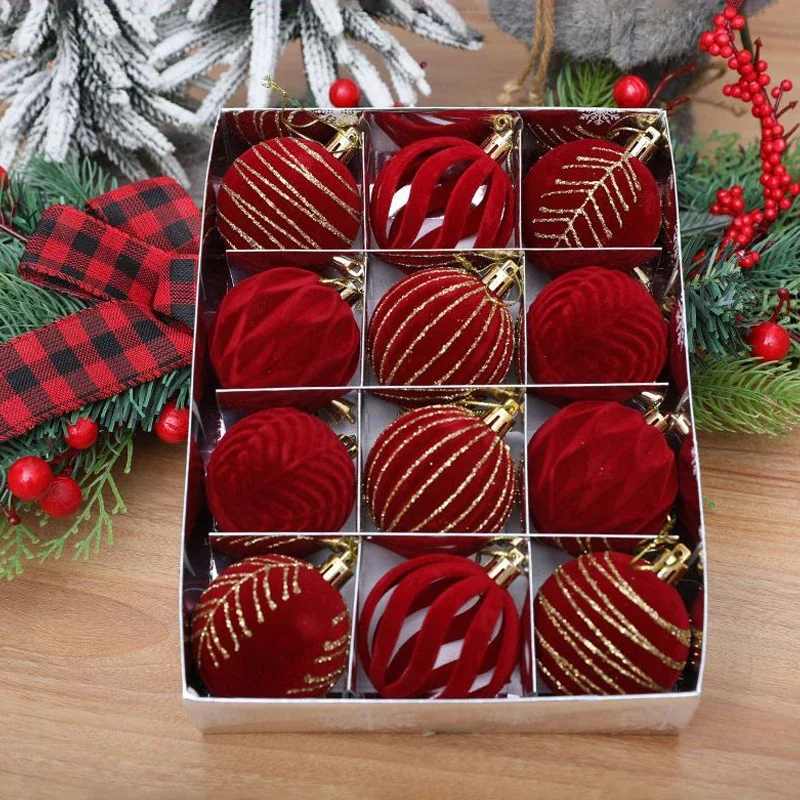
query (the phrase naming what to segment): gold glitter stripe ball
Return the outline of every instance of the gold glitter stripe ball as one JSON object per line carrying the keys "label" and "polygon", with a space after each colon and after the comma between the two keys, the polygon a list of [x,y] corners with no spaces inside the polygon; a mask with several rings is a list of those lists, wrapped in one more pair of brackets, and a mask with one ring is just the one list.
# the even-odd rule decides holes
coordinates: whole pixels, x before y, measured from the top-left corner
{"label": "gold glitter stripe ball", "polygon": [[602,695],[668,692],[680,676],[689,655],[690,629],[688,612],[677,589],[661,580],[650,569],[638,569],[627,554],[604,552],[583,555],[559,567],[540,588],[534,603],[534,619],[536,664],[544,681],[555,694],[587,694]]}
{"label": "gold glitter stripe ball", "polygon": [[217,228],[230,249],[296,249],[305,250],[349,248],[357,236],[361,220],[361,200],[355,178],[348,168],[317,142],[289,137],[278,137],[254,145],[237,158],[225,173],[217,198]]}
{"label": "gold glitter stripe ball", "polygon": [[430,406],[407,412],[382,431],[369,454],[365,475],[365,493],[369,509],[380,531],[409,533],[424,532],[493,533],[501,530],[510,516],[515,497],[515,465],[507,444],[476,415],[464,409],[445,406]]}

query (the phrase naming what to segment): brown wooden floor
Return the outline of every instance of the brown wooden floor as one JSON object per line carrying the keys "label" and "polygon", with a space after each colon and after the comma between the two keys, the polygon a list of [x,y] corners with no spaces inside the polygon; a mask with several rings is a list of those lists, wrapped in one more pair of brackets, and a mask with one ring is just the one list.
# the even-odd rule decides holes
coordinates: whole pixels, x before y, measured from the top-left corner
{"label": "brown wooden floor", "polygon": [[[716,505],[707,515],[711,588],[709,646],[704,701],[691,727],[681,737],[434,736],[321,735],[200,737],[181,708],[177,615],[178,539],[183,470],[182,453],[145,436],[139,440],[133,473],[121,482],[131,513],[116,524],[116,546],[85,565],[66,561],[30,570],[24,578],[0,589],[0,797],[53,797],[82,796],[211,797],[258,796],[312,800],[335,798],[581,798],[797,798],[800,779],[800,642],[797,619],[800,608],[800,435],[776,440],[715,436],[700,439],[704,492]],[[471,23],[488,34],[483,55],[454,53],[407,39],[419,59],[429,61],[435,104],[491,104],[502,81],[519,68],[524,47],[495,30],[478,0],[460,3]],[[786,0],[756,19],[756,28],[766,41],[773,74],[799,79],[800,2]],[[707,106],[698,106],[699,128],[752,129],[752,117],[735,118]]]}

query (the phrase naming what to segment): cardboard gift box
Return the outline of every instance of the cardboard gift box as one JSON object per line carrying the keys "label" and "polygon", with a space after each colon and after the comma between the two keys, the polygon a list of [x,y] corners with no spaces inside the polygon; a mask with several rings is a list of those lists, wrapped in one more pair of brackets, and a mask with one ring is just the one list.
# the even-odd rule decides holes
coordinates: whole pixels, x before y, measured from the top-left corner
{"label": "cardboard gift box", "polygon": [[[286,731],[675,732],[688,723],[700,701],[704,655],[705,607],[689,665],[672,691],[661,694],[553,696],[534,668],[530,682],[517,669],[499,697],[487,699],[387,699],[379,697],[358,659],[355,643],[357,615],[372,585],[403,557],[379,545],[382,535],[368,513],[363,495],[363,470],[369,450],[380,432],[398,415],[398,407],[369,392],[378,385],[364,344],[367,322],[382,295],[404,276],[376,244],[371,227],[369,197],[378,171],[399,147],[385,132],[405,114],[432,124],[442,124],[452,109],[361,110],[357,112],[238,109],[219,113],[209,155],[200,259],[193,387],[194,396],[182,548],[180,611],[184,642],[182,661],[183,699],[193,720],[204,732]],[[190,643],[191,614],[199,594],[233,558],[219,543],[234,536],[220,530],[203,501],[203,465],[232,424],[253,411],[284,405],[287,393],[321,393],[339,388],[345,414],[336,418],[335,432],[357,440],[357,504],[338,536],[354,536],[358,550],[353,576],[341,589],[353,623],[347,669],[325,699],[219,698],[209,696],[194,668]],[[359,367],[347,387],[289,387],[240,390],[221,388],[201,343],[226,293],[247,276],[275,266],[304,266],[311,253],[327,278],[338,275],[336,263],[355,257],[363,264],[364,300],[352,308],[362,339]],[[322,119],[355,122],[362,134],[362,148],[349,164],[359,186],[363,209],[361,228],[351,249],[325,252],[301,250],[228,250],[215,227],[215,202],[223,174],[238,156],[258,140],[289,132],[325,140],[331,129],[315,120],[318,113]],[[520,196],[523,174],[549,149],[571,139],[602,136],[637,113],[611,109],[527,108],[519,109],[461,109],[464,118],[484,121],[501,112],[512,116],[515,131],[513,148],[503,163],[517,197],[515,226],[502,254],[515,256],[522,264],[519,299],[510,309],[519,334],[519,353],[501,389],[521,391],[526,407],[505,439],[526,483],[526,444],[538,428],[558,410],[557,387],[532,385],[525,370],[524,312],[552,278],[536,265],[555,251],[523,247]],[[663,223],[655,246],[633,250],[616,248],[562,249],[558,254],[580,265],[608,266],[630,257],[641,264],[647,287],[660,306],[675,310],[683,292],[677,195],[666,114],[648,111],[665,132],[665,141],[649,164],[662,196]],[[520,537],[528,568],[509,587],[520,614],[533,615],[523,602],[527,593],[532,597],[557,566],[572,556],[545,543],[550,532],[535,529],[524,490],[501,536]],[[680,402],[691,425],[692,415],[690,392],[681,398],[668,369],[653,384],[593,384],[580,387],[603,399],[619,399],[640,392],[666,392],[665,410],[674,410]],[[688,605],[705,588],[702,509],[695,567],[678,586]],[[522,658],[535,665],[535,635]],[[472,241],[459,242],[459,254],[473,255]],[[481,137],[489,125],[472,125],[473,135]],[[318,564],[327,556],[323,549],[309,558]],[[272,531],[251,531],[245,537],[268,536]],[[331,531],[303,534],[331,538]],[[450,261],[451,251],[432,254]],[[685,336],[685,323],[679,318],[677,330]],[[702,496],[695,463],[698,497]],[[435,540],[439,534],[421,534]]]}

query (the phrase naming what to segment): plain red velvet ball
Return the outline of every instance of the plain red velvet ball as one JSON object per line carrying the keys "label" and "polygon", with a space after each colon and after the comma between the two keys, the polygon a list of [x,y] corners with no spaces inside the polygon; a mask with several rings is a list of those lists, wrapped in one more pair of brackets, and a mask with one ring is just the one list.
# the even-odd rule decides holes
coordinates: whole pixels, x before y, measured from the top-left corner
{"label": "plain red velvet ball", "polygon": [[328,546],[328,540],[323,537],[317,537],[297,535],[271,536],[225,536],[213,535],[211,541],[212,549],[216,552],[223,553],[238,559],[259,555],[269,555],[276,554],[304,558]]}
{"label": "plain red velvet ball", "polygon": [[458,268],[441,268],[421,271],[405,278],[392,286],[379,302],[369,323],[368,348],[375,374],[382,385],[488,385],[502,383],[510,367],[514,350],[514,331],[511,316],[505,304],[476,276]]}
{"label": "plain red velvet ball", "polygon": [[269,270],[242,280],[223,299],[213,326],[210,348],[211,361],[223,388],[346,386],[357,369],[360,347],[360,331],[350,307],[332,287],[320,283],[319,276],[307,270],[288,267]]}
{"label": "plain red velvet ball", "polygon": [[356,484],[354,464],[344,445],[334,432],[320,419],[292,408],[266,409],[246,417],[230,428],[216,446],[208,463],[206,485],[209,508],[222,529],[227,532],[335,532],[343,526],[355,502]]}
{"label": "plain red velvet ball", "polygon": [[49,489],[53,481],[53,474],[50,465],[43,459],[36,456],[23,456],[13,462],[8,471],[7,480],[7,485],[12,494],[21,501],[34,501],[42,497]]}
{"label": "plain red velvet ball", "polygon": [[349,248],[357,236],[361,219],[361,201],[355,179],[345,164],[315,141],[284,136],[257,143],[236,159],[225,173],[218,193],[216,214],[217,228],[228,246],[233,249],[289,249],[332,250]]}
{"label": "plain red velvet ball", "polygon": [[252,556],[225,569],[202,594],[195,607],[191,637],[195,665],[210,694],[219,697],[322,697],[332,689],[347,665],[349,648],[349,615],[342,596],[309,563],[284,556]]}
{"label": "plain red velvet ball", "polygon": [[526,247],[547,248],[597,248],[620,247],[636,248],[651,247],[657,238],[661,223],[661,206],[658,186],[651,172],[638,158],[631,156],[618,144],[600,139],[584,139],[559,145],[548,152],[533,165],[523,182],[523,242]]}
{"label": "plain red velvet ball", "polygon": [[[593,267],[588,267],[568,273],[553,281],[540,292],[527,311],[528,371],[534,382],[539,384],[642,383],[655,381],[664,367],[667,357],[667,325],[654,299],[637,280],[620,272]],[[571,397],[571,389],[558,389],[566,397]]]}
{"label": "plain red velvet ball", "polygon": [[662,527],[678,495],[677,459],[660,430],[648,424],[638,411],[612,402],[583,401],[574,403],[559,411],[538,429],[528,444],[528,486],[530,515],[538,532],[547,534],[656,535]]}
{"label": "plain red velvet ball", "polygon": [[690,641],[689,616],[679,592],[649,570],[637,569],[627,554],[603,552],[584,555],[557,568],[539,590],[534,603],[534,621],[537,667],[553,693],[565,695],[597,695],[653,693],[669,691],[678,679],[687,661]]}
{"label": "plain red velvet ball", "polygon": [[679,499],[678,510],[679,518],[692,540],[697,541],[700,535],[700,498],[699,494],[694,435],[691,431],[683,441],[678,456]]}
{"label": "plain red velvet ball", "polygon": [[[479,145],[454,137],[428,138],[405,147],[391,157],[382,168],[375,181],[371,197],[372,232],[377,246],[382,249],[456,249],[462,240],[474,237],[473,248],[505,247],[511,238],[515,223],[515,206],[514,193],[509,176]],[[390,219],[392,203],[398,192],[407,188],[408,196],[400,210]],[[473,204],[473,198],[482,187],[485,191],[480,200]]]}
{"label": "plain red velvet ball", "polygon": [[83,499],[79,484],[71,476],[61,474],[55,477],[50,487],[39,501],[40,507],[44,513],[54,518],[64,518],[72,516],[78,509]]}
{"label": "plain red velvet ball", "polygon": [[427,532],[494,533],[502,529],[511,513],[515,492],[515,465],[507,444],[476,415],[464,409],[446,406],[430,406],[405,413],[381,432],[369,454],[365,474],[365,493],[369,509],[379,529],[388,532],[423,533]]}
{"label": "plain red velvet ball", "polygon": [[[517,610],[510,594],[491,579],[483,568],[472,560],[453,555],[434,554],[405,561],[386,573],[373,588],[364,603],[358,622],[358,646],[360,658],[372,684],[381,696],[395,698],[435,696],[441,698],[494,697],[504,688],[512,673],[519,654],[520,624]],[[417,631],[405,637],[408,618],[424,609],[426,613]],[[456,657],[445,660],[441,651],[443,645],[460,640],[464,641]],[[375,612],[386,596],[388,600],[379,616]],[[489,673],[480,683],[477,677]]]}

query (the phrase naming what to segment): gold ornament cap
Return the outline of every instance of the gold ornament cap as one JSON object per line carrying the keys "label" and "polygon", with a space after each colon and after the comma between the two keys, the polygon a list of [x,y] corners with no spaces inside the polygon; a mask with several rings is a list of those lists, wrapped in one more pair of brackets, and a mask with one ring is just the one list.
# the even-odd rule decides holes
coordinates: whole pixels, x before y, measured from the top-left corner
{"label": "gold ornament cap", "polygon": [[332,553],[328,560],[318,567],[318,571],[325,581],[338,589],[352,577],[353,571],[357,558],[357,544],[354,537],[344,537],[326,541],[332,549]]}
{"label": "gold ornament cap", "polygon": [[347,451],[351,459],[355,459],[358,454],[358,441],[356,435],[340,435],[339,438]]}
{"label": "gold ornament cap", "polygon": [[354,126],[347,126],[337,130],[333,137],[324,148],[337,159],[346,164],[355,152],[361,148],[361,133],[358,127]]}
{"label": "gold ornament cap", "polygon": [[514,425],[517,416],[522,409],[522,405],[514,399],[507,399],[504,404],[493,408],[483,417],[484,423],[502,439],[511,429]]}
{"label": "gold ornament cap", "polygon": [[482,280],[487,289],[499,298],[502,298],[513,286],[518,285],[519,278],[520,266],[514,259],[508,258],[491,265]]}
{"label": "gold ornament cap", "polygon": [[513,149],[514,144],[515,126],[515,118],[510,114],[506,113],[502,113],[494,116],[492,124],[494,131],[482,144],[482,148],[491,158],[499,163],[504,161],[509,152]]}
{"label": "gold ornament cap", "polygon": [[500,586],[504,588],[511,584],[516,577],[522,572],[527,562],[527,557],[521,547],[524,541],[524,537],[515,537],[508,539],[502,537],[494,541],[498,544],[508,545],[510,549],[501,551],[492,551],[494,558],[486,565],[485,569],[490,578]]}
{"label": "gold ornament cap", "polygon": [[679,544],[662,548],[654,547],[647,547],[639,553],[632,559],[631,563],[636,569],[653,572],[660,579],[671,585],[676,584],[688,569],[688,563],[693,553],[686,545]]}
{"label": "gold ornament cap", "polygon": [[657,152],[664,137],[662,133],[654,125],[649,125],[645,130],[635,133],[625,145],[625,152],[645,163]]}
{"label": "gold ornament cap", "polygon": [[352,306],[361,300],[363,293],[363,284],[359,278],[347,276],[339,278],[320,278],[318,283],[335,289],[342,299]]}
{"label": "gold ornament cap", "polygon": [[670,428],[672,415],[661,411],[661,406],[666,395],[662,392],[646,390],[637,395],[632,401],[638,410],[641,411],[647,424],[665,432]]}

